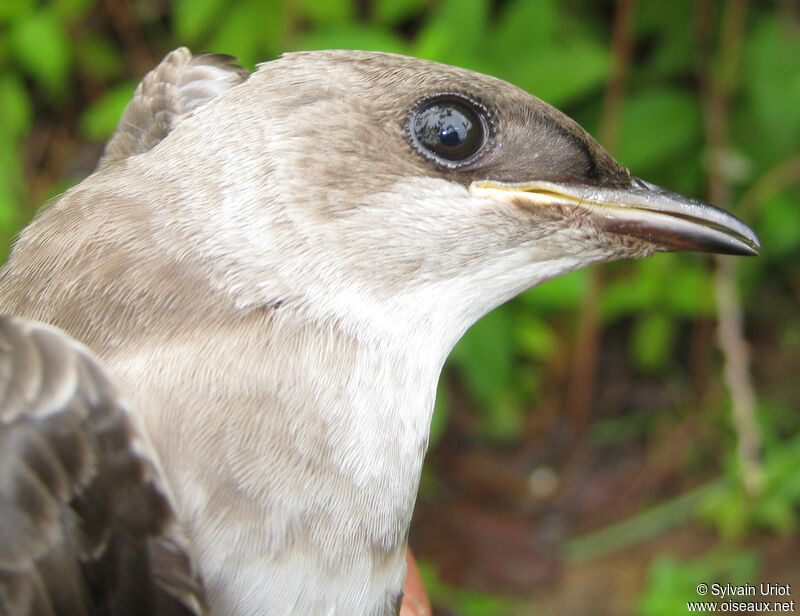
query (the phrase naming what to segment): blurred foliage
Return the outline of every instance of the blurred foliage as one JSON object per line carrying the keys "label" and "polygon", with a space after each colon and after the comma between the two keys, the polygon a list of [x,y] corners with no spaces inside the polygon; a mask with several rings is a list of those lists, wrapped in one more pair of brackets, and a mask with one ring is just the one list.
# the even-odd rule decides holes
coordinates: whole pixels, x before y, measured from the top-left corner
{"label": "blurred foliage", "polygon": [[[764,491],[758,498],[745,495],[736,480],[735,439],[725,418],[726,402],[718,353],[696,349],[697,335],[715,319],[711,261],[701,256],[671,255],[609,265],[594,291],[591,271],[578,271],[533,290],[479,322],[454,349],[437,405],[433,444],[442,432],[456,392],[476,410],[472,437],[514,444],[543,400],[569,386],[569,358],[574,355],[581,311],[590,301],[604,335],[612,329],[628,349],[622,361],[637,379],[656,375],[708,422],[718,424],[727,462],[697,476],[702,481],[720,473],[729,479],[706,500],[699,513],[732,540],[755,528],[786,534],[796,529],[800,504],[797,376],[800,336],[798,259],[800,252],[800,20],[795,3],[765,1],[748,5],[741,69],[731,80],[730,135],[722,166],[731,189],[732,209],[757,229],[765,248],[762,257],[741,262],[740,291],[755,338],[755,363],[760,395],[759,419],[764,427]],[[221,0],[1,0],[0,13],[0,251],[4,255],[16,230],[33,215],[34,207],[89,171],[100,150],[84,145],[102,142],[111,132],[138,79],[168,51],[179,45],[234,55],[250,68],[287,50],[339,47],[392,51],[469,67],[512,81],[577,118],[592,134],[599,135],[614,62],[611,35],[615,3],[610,0],[242,0],[232,3]],[[631,59],[613,152],[636,176],[699,197],[706,192],[708,161],[700,66],[709,53],[696,33],[697,4],[707,7],[711,43],[717,42],[728,3],[644,0],[634,4]],[[693,597],[694,585],[720,571],[713,562],[683,563],[658,560],[640,607],[642,614],[680,613],[663,608]],[[645,441],[658,421],[641,422],[639,415],[611,417],[615,437],[603,436],[603,443]],[[433,595],[458,606],[460,613],[501,613],[468,606],[470,602],[433,584]],[[758,568],[746,559],[731,561],[745,578]],[[653,402],[651,413],[676,413]]]}
{"label": "blurred foliage", "polygon": [[687,613],[687,602],[717,602],[717,597],[708,591],[703,596],[697,593],[698,584],[706,584],[709,588],[714,584],[735,586],[750,583],[757,573],[759,566],[759,557],[751,551],[741,550],[730,552],[717,550],[691,561],[683,561],[667,556],[657,558],[652,565],[649,582],[650,591],[640,600],[639,611],[640,616],[670,616]]}
{"label": "blurred foliage", "polygon": [[435,568],[429,565],[421,564],[420,571],[425,581],[426,591],[433,597],[439,605],[444,604],[461,616],[506,616],[523,613],[524,603],[517,599],[501,597],[497,595],[467,590],[455,587],[442,581]]}
{"label": "blurred foliage", "polygon": [[[765,451],[763,468],[764,484],[758,498],[751,498],[739,483],[729,482],[711,492],[700,509],[700,515],[718,528],[723,537],[739,539],[755,528],[769,531],[788,537],[796,535],[800,521],[797,514],[800,506],[800,433],[786,441],[768,441]],[[728,476],[736,476],[738,469],[731,469]],[[736,466],[736,460],[730,459],[729,465]],[[768,417],[768,411],[761,414]]]}

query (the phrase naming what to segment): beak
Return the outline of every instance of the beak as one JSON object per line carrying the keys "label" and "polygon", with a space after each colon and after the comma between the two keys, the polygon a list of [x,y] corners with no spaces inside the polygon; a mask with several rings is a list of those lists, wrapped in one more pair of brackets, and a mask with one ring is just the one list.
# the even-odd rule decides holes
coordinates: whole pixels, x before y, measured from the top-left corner
{"label": "beak", "polygon": [[709,204],[671,192],[633,177],[628,187],[615,188],[542,182],[523,184],[509,184],[486,181],[475,182],[469,187],[472,195],[530,204],[534,206],[570,206],[584,208],[601,230],[644,240],[668,251],[692,251],[751,256],[758,255],[761,247],[757,236],[747,225],[734,216]]}

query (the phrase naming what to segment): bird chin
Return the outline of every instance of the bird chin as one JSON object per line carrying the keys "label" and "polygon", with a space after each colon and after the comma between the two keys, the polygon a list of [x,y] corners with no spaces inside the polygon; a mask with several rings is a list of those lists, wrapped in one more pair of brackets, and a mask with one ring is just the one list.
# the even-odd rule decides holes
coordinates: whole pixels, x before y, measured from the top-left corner
{"label": "bird chin", "polygon": [[507,202],[520,207],[556,210],[565,219],[582,218],[599,233],[608,234],[609,244],[625,244],[639,254],[628,256],[645,256],[648,252],[641,244],[648,244],[650,254],[655,251],[691,251],[753,256],[758,254],[760,247],[759,240],[749,227],[733,215],[701,201],[684,197],[633,177],[628,186],[610,187],[549,182],[542,181],[516,184],[488,181],[473,182],[468,189],[473,196]]}

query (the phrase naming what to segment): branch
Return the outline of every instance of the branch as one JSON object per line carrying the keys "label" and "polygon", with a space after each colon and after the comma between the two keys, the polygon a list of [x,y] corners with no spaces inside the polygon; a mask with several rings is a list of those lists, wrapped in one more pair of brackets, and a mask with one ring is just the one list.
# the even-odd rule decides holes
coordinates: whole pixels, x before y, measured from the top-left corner
{"label": "branch", "polygon": [[[718,322],[718,343],[724,359],[724,377],[731,399],[732,422],[737,438],[737,456],[742,483],[749,496],[757,496],[763,486],[763,473],[760,459],[761,439],[756,420],[756,395],[750,371],[749,347],[744,334],[743,313],[737,289],[738,263],[728,257],[716,256],[715,287]],[[713,58],[707,55],[700,69],[709,153],[709,179],[708,196],[710,201],[724,208],[730,208],[730,185],[722,163],[728,143],[728,122],[729,100],[738,75],[742,48],[747,0],[731,0],[726,6],[717,61],[717,70],[713,73],[710,68]],[[707,0],[701,6],[696,27],[701,38],[708,39],[710,7]]]}

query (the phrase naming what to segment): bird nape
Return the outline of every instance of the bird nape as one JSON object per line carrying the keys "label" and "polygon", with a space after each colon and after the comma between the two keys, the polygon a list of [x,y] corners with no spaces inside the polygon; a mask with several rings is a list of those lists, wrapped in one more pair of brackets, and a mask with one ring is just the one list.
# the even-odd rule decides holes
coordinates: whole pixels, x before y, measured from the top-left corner
{"label": "bird nape", "polygon": [[439,372],[455,341],[481,316],[526,289],[590,263],[674,249],[757,255],[759,240],[747,226],[728,213],[635,179],[570,118],[509,83],[462,69],[380,52],[326,51],[287,54],[249,74],[226,57],[177,49],[142,80],[94,172],[45,210],[20,235],[0,278],[0,454],[0,614],[27,614],[279,614],[381,616],[397,613],[405,572],[406,537],[417,490]]}

